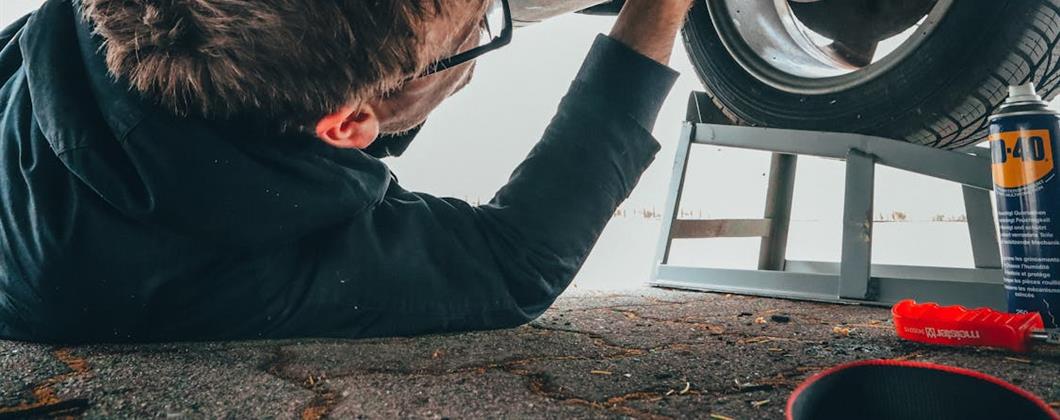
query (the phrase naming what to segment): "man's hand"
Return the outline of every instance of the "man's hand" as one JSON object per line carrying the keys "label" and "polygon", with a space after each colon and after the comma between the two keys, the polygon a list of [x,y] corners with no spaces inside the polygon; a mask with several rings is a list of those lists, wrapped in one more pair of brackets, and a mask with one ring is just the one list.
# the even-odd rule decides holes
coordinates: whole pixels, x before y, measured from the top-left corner
{"label": "man's hand", "polygon": [[694,0],[627,0],[610,34],[612,38],[619,41],[640,53],[664,65],[668,64],[671,56],[678,30],[682,27],[686,16]]}

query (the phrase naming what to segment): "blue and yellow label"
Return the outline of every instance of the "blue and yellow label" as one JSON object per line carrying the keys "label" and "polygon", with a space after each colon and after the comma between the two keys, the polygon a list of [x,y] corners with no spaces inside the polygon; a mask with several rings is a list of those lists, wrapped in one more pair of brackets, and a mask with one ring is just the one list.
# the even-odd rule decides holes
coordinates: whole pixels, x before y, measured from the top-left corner
{"label": "blue and yellow label", "polygon": [[1022,130],[993,133],[988,138],[992,152],[992,169],[994,182],[997,187],[1004,188],[1018,188],[1034,184],[1051,173],[1054,168],[1052,141],[1049,129],[1039,129],[1037,130]]}

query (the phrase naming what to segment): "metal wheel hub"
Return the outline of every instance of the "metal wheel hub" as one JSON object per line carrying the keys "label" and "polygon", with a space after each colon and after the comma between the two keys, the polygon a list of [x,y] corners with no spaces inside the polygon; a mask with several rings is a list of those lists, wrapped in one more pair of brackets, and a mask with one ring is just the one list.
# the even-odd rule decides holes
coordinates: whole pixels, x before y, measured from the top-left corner
{"label": "metal wheel hub", "polygon": [[845,90],[872,79],[893,66],[911,53],[933,30],[954,0],[707,0],[712,21],[725,46],[740,65],[761,81],[784,91],[803,94],[823,94]]}

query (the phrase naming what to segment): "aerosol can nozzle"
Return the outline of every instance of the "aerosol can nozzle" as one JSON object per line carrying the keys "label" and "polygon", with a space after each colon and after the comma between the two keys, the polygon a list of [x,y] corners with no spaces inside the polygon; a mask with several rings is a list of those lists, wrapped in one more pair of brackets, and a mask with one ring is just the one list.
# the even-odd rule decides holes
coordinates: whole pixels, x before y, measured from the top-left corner
{"label": "aerosol can nozzle", "polygon": [[1008,87],[1009,96],[1001,105],[998,113],[990,117],[993,118],[1001,115],[1022,112],[1030,112],[1056,114],[1056,111],[1049,108],[1049,104],[1042,100],[1041,96],[1037,94],[1035,87],[1033,83],[1026,83],[1026,84]]}
{"label": "aerosol can nozzle", "polygon": [[1006,104],[1032,102],[1042,102],[1042,98],[1037,93],[1033,83],[1026,83],[1026,84],[1014,86],[1009,86],[1008,90],[1009,92],[1009,96],[1006,101]]}

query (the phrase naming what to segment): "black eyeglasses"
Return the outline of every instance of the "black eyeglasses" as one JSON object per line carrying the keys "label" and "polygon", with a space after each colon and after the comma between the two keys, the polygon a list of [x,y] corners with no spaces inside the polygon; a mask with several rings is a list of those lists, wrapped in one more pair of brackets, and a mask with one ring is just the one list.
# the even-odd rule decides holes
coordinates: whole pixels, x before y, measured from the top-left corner
{"label": "black eyeglasses", "polygon": [[459,65],[475,59],[489,52],[500,48],[510,43],[514,27],[508,0],[492,0],[490,5],[486,11],[481,27],[482,36],[477,46],[434,63],[424,72],[417,77],[421,77],[436,73]]}

